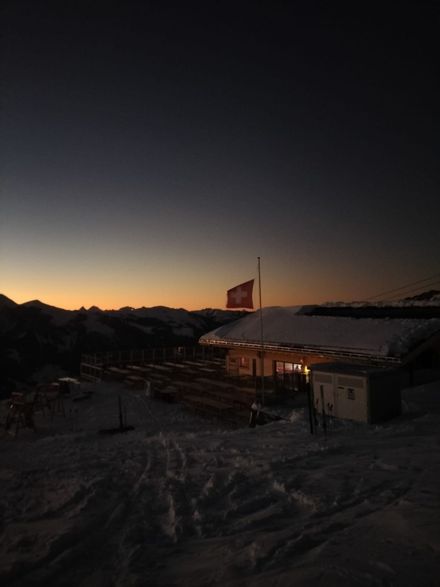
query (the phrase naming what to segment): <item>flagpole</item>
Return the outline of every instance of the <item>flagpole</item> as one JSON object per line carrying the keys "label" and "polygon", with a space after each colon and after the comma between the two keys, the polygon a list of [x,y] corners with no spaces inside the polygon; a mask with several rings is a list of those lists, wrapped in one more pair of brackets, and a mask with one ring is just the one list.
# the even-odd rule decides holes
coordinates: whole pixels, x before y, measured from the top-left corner
{"label": "flagpole", "polygon": [[262,404],[264,407],[264,344],[264,338],[263,321],[262,306],[261,283],[261,259],[258,255],[258,271],[259,293],[260,321],[260,329],[261,351],[260,363],[261,383],[261,398]]}

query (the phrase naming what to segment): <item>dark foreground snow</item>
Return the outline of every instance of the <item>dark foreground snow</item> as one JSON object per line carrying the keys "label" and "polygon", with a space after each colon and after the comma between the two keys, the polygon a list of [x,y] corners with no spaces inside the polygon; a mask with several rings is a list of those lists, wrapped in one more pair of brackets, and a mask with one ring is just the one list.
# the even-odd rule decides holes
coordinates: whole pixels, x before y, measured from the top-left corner
{"label": "dark foreground snow", "polygon": [[[0,583],[6,586],[106,587],[117,586],[327,586],[440,586],[440,383],[405,392],[405,414],[399,419],[381,427],[341,424],[331,430],[328,438],[310,435],[303,411],[286,411],[287,419],[254,429],[229,430],[191,415],[180,406],[148,400],[142,392],[123,390],[115,385],[101,384],[87,401],[67,404],[67,417],[38,417],[39,432],[21,431],[16,439],[5,433],[0,439],[0,506],[1,510]],[[117,426],[117,393],[122,393],[129,423],[137,427],[131,432],[109,436],[98,435],[99,428]]]}

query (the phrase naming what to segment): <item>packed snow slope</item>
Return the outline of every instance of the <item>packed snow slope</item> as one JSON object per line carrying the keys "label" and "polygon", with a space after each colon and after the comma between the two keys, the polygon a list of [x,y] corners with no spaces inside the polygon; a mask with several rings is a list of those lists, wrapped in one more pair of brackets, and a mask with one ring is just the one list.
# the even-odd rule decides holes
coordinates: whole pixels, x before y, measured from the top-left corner
{"label": "packed snow slope", "polygon": [[[43,586],[48,587],[197,586],[391,586],[422,587],[440,585],[440,384],[436,383],[404,392],[404,415],[382,427],[334,422],[325,438],[322,432],[311,437],[304,409],[293,404],[282,408],[286,419],[256,428],[228,429],[219,423],[200,419],[177,404],[166,404],[150,399],[141,391],[124,390],[113,384],[100,384],[88,400],[66,403],[66,417],[37,415],[37,433],[23,428],[15,438],[2,432],[0,458],[0,504],[1,510],[0,583],[9,587]],[[118,393],[133,431],[110,435],[99,434],[100,429],[118,426]]]}

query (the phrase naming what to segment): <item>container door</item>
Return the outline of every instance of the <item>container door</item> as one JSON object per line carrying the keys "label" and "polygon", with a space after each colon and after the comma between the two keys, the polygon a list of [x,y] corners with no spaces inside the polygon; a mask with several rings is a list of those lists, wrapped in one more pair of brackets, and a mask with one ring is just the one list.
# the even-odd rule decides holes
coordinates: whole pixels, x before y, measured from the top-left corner
{"label": "container door", "polygon": [[333,415],[334,409],[330,407],[334,405],[335,400],[334,397],[334,388],[332,374],[317,373],[313,375],[313,387],[314,405],[315,409],[318,413],[322,413],[324,407],[324,409],[326,414]]}

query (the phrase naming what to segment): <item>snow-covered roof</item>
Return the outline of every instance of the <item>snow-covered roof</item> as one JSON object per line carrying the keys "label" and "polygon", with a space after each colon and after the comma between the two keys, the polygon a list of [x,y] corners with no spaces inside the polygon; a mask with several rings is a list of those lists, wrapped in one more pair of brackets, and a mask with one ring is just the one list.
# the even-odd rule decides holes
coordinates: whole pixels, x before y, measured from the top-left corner
{"label": "snow-covered roof", "polygon": [[[416,319],[358,318],[334,316],[307,315],[301,312],[302,307],[269,307],[263,309],[263,336],[264,344],[267,349],[286,350],[300,349],[304,351],[337,354],[344,356],[354,355],[381,358],[398,361],[411,350],[435,333],[440,333],[440,318]],[[261,344],[261,325],[260,314],[258,311],[246,317],[218,328],[202,336],[199,343],[223,346],[241,346],[256,347]]]}

